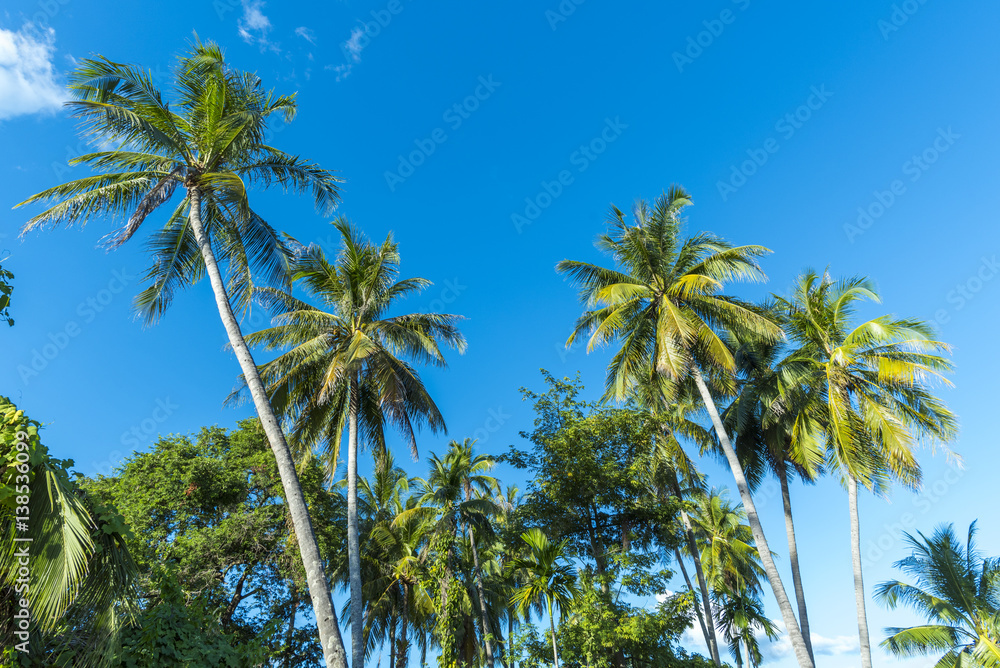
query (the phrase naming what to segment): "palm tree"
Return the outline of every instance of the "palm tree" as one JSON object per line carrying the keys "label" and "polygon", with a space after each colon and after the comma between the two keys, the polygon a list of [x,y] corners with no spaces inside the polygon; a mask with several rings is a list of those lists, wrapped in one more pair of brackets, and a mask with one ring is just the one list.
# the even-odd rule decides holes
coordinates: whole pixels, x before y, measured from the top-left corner
{"label": "palm tree", "polygon": [[349,438],[347,467],[348,537],[352,634],[352,666],[362,666],[364,661],[363,604],[358,517],[358,449],[360,437],[377,450],[385,450],[385,426],[389,422],[405,437],[416,455],[415,429],[426,424],[434,432],[445,430],[443,417],[408,359],[444,367],[446,363],[438,341],[464,352],[466,342],[456,327],[458,316],[433,313],[389,316],[385,313],[400,299],[423,290],[431,283],[422,277],[398,280],[400,255],[391,235],[379,246],[370,242],[343,217],[333,222],[341,237],[341,249],[332,264],[319,247],[295,245],[297,252],[291,263],[292,275],[324,308],[317,308],[273,287],[259,288],[255,294],[274,313],[274,326],[246,337],[248,342],[268,350],[291,348],[259,369],[278,412],[289,420],[299,448],[307,453],[321,443],[325,448],[330,477],[336,471],[342,434],[346,423]]}
{"label": "palm tree", "polygon": [[576,570],[568,563],[559,563],[565,559],[564,553],[568,540],[553,544],[540,529],[531,529],[520,536],[528,549],[527,555],[513,560],[509,564],[510,570],[522,570],[525,575],[525,582],[515,591],[510,601],[525,618],[533,608],[541,612],[542,601],[545,601],[550,624],[554,662],[555,668],[559,668],[556,629],[554,621],[554,609],[558,606],[561,617],[577,595]]}
{"label": "palm tree", "polygon": [[[264,89],[258,76],[229,68],[218,45],[197,43],[180,61],[174,79],[175,100],[169,104],[146,71],[101,57],[84,60],[70,77],[71,109],[82,121],[86,136],[116,148],[82,155],[73,162],[89,164],[100,173],[48,189],[20,203],[60,201],[26,223],[24,232],[45,225],[85,223],[93,216],[121,216],[127,223],[107,241],[114,248],[132,238],[149,215],[168,202],[180,187],[184,196],[148,243],[154,261],[145,278],[151,285],[136,298],[136,306],[148,323],[156,320],[170,304],[175,292],[208,275],[220,316],[276,459],[303,561],[327,667],[347,665],[319,549],[289,449],[233,310],[233,305],[248,307],[254,284],[253,271],[262,272],[266,282],[283,282],[288,254],[277,233],[250,207],[247,192],[250,184],[312,192],[320,212],[332,211],[338,200],[337,180],[330,172],[266,144],[267,123],[275,115],[291,120],[297,111],[294,96],[277,95]],[[220,259],[228,265],[228,288],[219,266]]]}
{"label": "palm tree", "polygon": [[912,449],[920,436],[947,442],[957,431],[956,419],[943,402],[931,393],[927,381],[951,369],[951,364],[940,354],[949,348],[933,339],[932,329],[924,322],[886,315],[852,326],[857,301],[866,298],[878,303],[879,299],[869,281],[857,278],[837,282],[809,271],[800,277],[791,298],[777,300],[786,329],[796,347],[784,364],[794,369],[806,387],[816,388],[813,396],[822,409],[829,463],[841,472],[848,491],[856,605],[863,668],[872,667],[860,548],[860,532],[857,497],[859,483],[877,494],[884,494],[892,478],[912,488],[920,484],[920,469]]}
{"label": "palm tree", "polygon": [[423,490],[418,506],[400,515],[407,520],[412,516],[435,517],[435,533],[441,537],[444,553],[440,555],[444,565],[440,596],[440,613],[445,615],[451,582],[454,575],[453,561],[456,535],[461,527],[468,535],[473,563],[473,573],[479,604],[480,630],[488,664],[493,661],[489,618],[478,550],[476,543],[477,538],[489,538],[494,535],[490,519],[500,511],[492,497],[500,492],[496,479],[485,474],[496,464],[489,456],[473,454],[475,441],[467,438],[460,442],[451,440],[447,454],[442,458],[433,453],[430,458],[431,472],[427,480],[420,483]]}
{"label": "palm tree", "polygon": [[[8,464],[9,478],[0,485],[0,596],[0,612],[11,621],[22,611],[18,601],[30,598],[29,632],[15,639],[15,621],[5,627],[4,665],[14,665],[21,644],[33,658],[43,656],[61,665],[104,666],[116,653],[123,629],[135,619],[137,567],[124,542],[127,529],[122,518],[81,489],[72,478],[66,462],[51,457],[38,435],[40,424],[30,419],[6,397],[0,397],[0,453]],[[24,556],[30,557],[31,567],[26,584],[23,572]]]}
{"label": "palm tree", "polygon": [[915,579],[914,585],[898,581],[883,582],[876,590],[875,599],[893,610],[902,602],[927,619],[927,623],[907,628],[887,628],[888,637],[880,645],[898,657],[923,656],[945,652],[935,665],[941,668],[959,668],[976,666],[994,668],[1000,664],[1000,559],[983,557],[975,545],[976,522],[972,522],[964,546],[955,534],[953,525],[940,526],[930,538],[918,532],[917,536],[906,534],[906,541],[912,549],[912,554],[894,565]]}
{"label": "palm tree", "polygon": [[782,614],[796,658],[802,668],[812,668],[813,663],[768,546],[742,467],[724,426],[708,383],[713,380],[731,391],[737,362],[717,328],[740,334],[741,338],[778,339],[781,329],[754,306],[720,293],[727,279],[764,279],[756,259],[769,252],[761,246],[734,246],[712,234],[700,233],[686,239],[681,239],[681,211],[692,201],[683,189],[675,185],[651,206],[640,200],[632,211],[637,224],[630,225],[621,211],[613,206],[609,224],[611,232],[598,237],[597,247],[611,254],[618,268],[610,269],[584,262],[564,260],[556,268],[581,286],[581,300],[588,309],[578,320],[567,346],[581,335],[590,333],[588,350],[621,339],[621,346],[610,362],[606,383],[606,398],[623,399],[647,366],[653,364],[657,373],[675,380],[692,379],[705,406],[737,485],[770,584]]}
{"label": "palm tree", "polygon": [[751,491],[756,491],[769,472],[778,480],[781,492],[792,577],[798,610],[798,620],[809,655],[815,660],[812,649],[807,608],[801,575],[788,478],[795,476],[806,482],[814,482],[822,472],[824,446],[822,436],[822,416],[813,400],[812,391],[794,371],[779,358],[786,350],[783,344],[754,341],[743,343],[733,341],[742,383],[738,394],[723,415],[724,424],[734,437],[733,442],[739,458],[743,464]]}
{"label": "palm tree", "polygon": [[763,662],[763,656],[760,650],[758,632],[763,632],[768,639],[775,640],[779,637],[778,627],[765,615],[763,605],[757,594],[746,589],[734,591],[724,587],[715,593],[717,614],[717,622],[728,643],[730,651],[739,668],[744,666],[743,649],[746,653],[746,664],[752,668],[758,668]]}

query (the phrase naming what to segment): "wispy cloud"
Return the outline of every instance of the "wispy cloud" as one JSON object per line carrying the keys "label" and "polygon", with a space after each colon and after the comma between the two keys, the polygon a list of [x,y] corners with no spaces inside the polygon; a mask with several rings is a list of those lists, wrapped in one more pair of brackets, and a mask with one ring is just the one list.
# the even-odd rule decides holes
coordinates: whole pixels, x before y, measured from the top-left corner
{"label": "wispy cloud", "polygon": [[269,49],[273,51],[279,51],[278,45],[269,42],[268,35],[272,28],[270,20],[263,12],[264,0],[241,0],[243,14],[237,24],[239,35],[244,41],[250,44],[258,44],[262,50]]}
{"label": "wispy cloud", "polygon": [[[856,654],[859,652],[859,639],[855,636],[842,636],[828,637],[815,633],[810,633],[814,654],[818,656],[836,656]],[[780,661],[793,656],[792,646],[786,632],[786,628],[781,620],[775,620],[775,624],[779,630],[779,638],[774,641],[769,640],[761,632],[756,633],[764,664]],[[700,631],[697,626],[686,630],[681,639],[683,645],[708,656],[708,651]],[[716,632],[722,651],[726,652],[721,629],[717,628]]]}
{"label": "wispy cloud", "polygon": [[351,34],[347,41],[341,44],[342,50],[345,56],[346,63],[337,66],[329,65],[324,69],[333,70],[336,74],[336,81],[341,81],[347,78],[350,74],[354,65],[361,62],[361,54],[365,46],[362,42],[365,32],[361,26],[352,28]]}
{"label": "wispy cloud", "polygon": [[300,37],[304,39],[311,44],[315,45],[315,35],[314,31],[306,27],[302,26],[295,29],[295,34]]}
{"label": "wispy cloud", "polygon": [[66,97],[65,90],[56,83],[52,60],[55,49],[55,32],[52,28],[41,29],[28,22],[18,32],[0,28],[0,120],[27,114],[53,112],[61,106]]}

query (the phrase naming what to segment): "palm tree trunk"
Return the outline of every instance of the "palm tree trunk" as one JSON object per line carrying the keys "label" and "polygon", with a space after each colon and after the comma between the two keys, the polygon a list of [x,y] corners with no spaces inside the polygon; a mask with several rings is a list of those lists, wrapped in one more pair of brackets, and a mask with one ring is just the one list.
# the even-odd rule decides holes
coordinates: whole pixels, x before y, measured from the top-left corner
{"label": "palm tree trunk", "polygon": [[396,615],[392,614],[390,622],[389,637],[389,648],[390,652],[389,663],[389,667],[391,668],[396,665],[396,654],[397,650],[396,639],[396,628],[398,619]]}
{"label": "palm tree trunk", "polygon": [[513,643],[514,628],[515,624],[514,619],[514,611],[512,607],[508,613],[508,633],[506,649],[506,654],[508,658],[508,668],[517,668],[511,651]]}
{"label": "palm tree trunk", "polygon": [[[480,568],[475,538],[471,525],[472,524],[466,523],[467,532],[470,542],[474,568],[476,585],[480,601],[481,623],[481,629],[486,657],[486,665],[492,668],[494,664],[494,660],[488,627],[488,615],[484,589]],[[466,487],[465,492],[466,500],[471,501],[471,488]]]}
{"label": "palm tree trunk", "polygon": [[303,562],[325,662],[327,668],[347,668],[346,655],[317,541],[290,451],[272,407],[255,363],[232,310],[221,273],[200,217],[200,190],[192,185],[188,190],[191,205],[189,218],[192,230],[204,261],[219,313],[233,351],[240,365],[257,413],[275,458]]}
{"label": "palm tree trunk", "polygon": [[364,667],[365,646],[363,614],[364,610],[362,591],[358,513],[358,493],[357,489],[358,477],[358,420],[360,396],[356,378],[350,380],[349,415],[349,434],[347,476],[348,488],[347,501],[348,523],[349,579],[351,613],[352,667],[360,668]]}
{"label": "palm tree trunk", "polygon": [[554,660],[554,668],[559,668],[559,662],[556,638],[556,628],[554,624],[553,607],[553,602],[551,598],[548,599],[548,609],[550,621],[550,626],[552,637],[552,641]]}
{"label": "palm tree trunk", "polygon": [[402,600],[401,621],[399,644],[397,652],[397,662],[395,668],[406,668],[408,661],[408,656],[409,644],[407,635],[408,633],[409,591],[409,587],[408,583],[404,581],[401,586],[403,596]]}
{"label": "palm tree trunk", "polygon": [[867,621],[860,546],[860,533],[857,491],[857,481],[848,471],[847,478],[851,527],[851,545],[855,595],[856,601],[862,668],[872,668],[869,631]]}
{"label": "palm tree trunk", "polygon": [[692,365],[691,372],[731,469],[751,528],[761,561],[782,615],[797,662],[801,668],[814,668],[814,663],[808,652],[799,626],[776,567],[753,501],[742,467],[729,439],[717,408],[703,377],[697,366]]}
{"label": "palm tree trunk", "polygon": [[291,668],[291,664],[293,656],[292,642],[294,633],[297,610],[299,603],[299,593],[298,588],[293,581],[292,588],[292,596],[290,608],[290,616],[288,628],[286,632],[285,643],[285,655],[284,668]]}
{"label": "palm tree trunk", "polygon": [[[689,549],[694,563],[702,600],[702,606],[705,618],[705,624],[706,640],[712,659],[716,666],[722,666],[709,592],[700,556],[690,519],[685,510],[681,507],[680,515]],[[671,481],[676,496],[679,502],[683,502],[682,493],[675,473],[671,471]]]}
{"label": "palm tree trunk", "polygon": [[798,616],[801,633],[810,657],[815,661],[815,657],[812,649],[807,610],[797,551],[797,544],[791,506],[788,480],[785,462],[779,458],[778,467],[778,477],[780,482],[789,552],[789,557],[798,609]]}
{"label": "palm tree trunk", "polygon": [[[709,636],[708,628],[705,623],[705,618],[702,606],[695,605],[695,609],[699,623],[701,627],[706,644],[711,654],[712,643]],[[684,579],[687,586],[690,591],[694,592],[694,590],[689,575],[683,561],[679,548],[674,548],[675,557],[681,570]]]}

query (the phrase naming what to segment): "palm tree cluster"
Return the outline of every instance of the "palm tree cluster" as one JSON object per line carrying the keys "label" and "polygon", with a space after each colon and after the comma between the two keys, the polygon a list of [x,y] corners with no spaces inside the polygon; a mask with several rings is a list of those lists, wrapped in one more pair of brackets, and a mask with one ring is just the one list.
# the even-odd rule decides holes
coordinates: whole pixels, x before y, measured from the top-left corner
{"label": "palm tree cluster", "polygon": [[[329,170],[268,145],[267,121],[295,116],[295,98],[267,91],[257,76],[230,68],[218,46],[198,42],[180,60],[169,96],[157,88],[148,72],[99,57],[83,61],[71,78],[72,108],[87,135],[110,148],[77,158],[97,173],[44,191],[21,203],[50,202],[25,228],[82,223],[95,216],[118,216],[124,224],[106,242],[114,248],[134,237],[152,213],[171,203],[162,225],[147,237],[152,261],[135,307],[150,323],[162,315],[178,291],[207,276],[231,347],[243,376],[234,400],[249,394],[276,459],[327,667],[349,665],[329,587],[331,577],[350,592],[342,615],[351,628],[351,665],[357,668],[385,649],[392,668],[408,666],[414,651],[438,653],[440,666],[512,666],[513,627],[537,613],[548,620],[553,664],[560,665],[559,625],[578,594],[578,577],[567,538],[533,528],[513,533],[518,497],[489,474],[496,460],[476,452],[472,440],[452,441],[445,455],[431,457],[427,478],[411,478],[395,464],[386,437],[396,431],[417,455],[417,431],[446,432],[445,419],[417,372],[420,365],[446,366],[444,349],[465,350],[458,315],[437,313],[396,314],[400,301],[431,284],[424,278],[400,278],[400,254],[392,235],[375,244],[344,217],[333,221],[341,237],[335,256],[279,233],[252,208],[248,194],[254,185],[310,193],[321,213],[331,214],[339,200],[338,180]],[[677,504],[677,518],[664,525],[714,665],[722,666],[719,634],[738,665],[760,665],[759,634],[774,638],[777,626],[763,615],[764,582],[775,597],[799,666],[815,666],[790,495],[790,480],[835,476],[847,490],[862,666],[871,667],[860,552],[859,487],[884,497],[894,482],[915,489],[922,479],[915,451],[920,440],[951,441],[957,421],[931,387],[951,369],[947,349],[925,322],[885,315],[858,323],[860,302],[879,302],[871,281],[806,272],[790,294],[754,304],[726,292],[729,282],[765,279],[759,260],[770,251],[759,245],[736,246],[709,232],[683,236],[683,212],[692,199],[676,185],[651,204],[640,200],[629,215],[614,207],[597,247],[611,257],[612,267],[564,259],[556,268],[579,286],[583,310],[566,345],[586,336],[589,349],[614,344],[602,401],[635,407],[653,434],[640,445],[655,458],[645,491],[650,498]],[[926,646],[982,658],[996,640],[996,565],[942,534],[913,544],[922,553],[904,564],[920,583],[882,587],[882,599],[925,605],[939,626],[893,632],[886,647],[901,654]],[[321,556],[295,467],[311,457],[322,457],[330,487],[342,486],[346,495],[347,568]],[[795,601],[788,595],[754,501],[754,492],[770,475],[780,482]],[[706,486],[690,449],[719,456],[729,466],[740,503]],[[244,336],[237,314],[255,302],[271,312],[271,326]],[[962,562],[969,576],[960,583],[939,582],[932,570]],[[376,469],[370,480],[358,475],[361,449],[370,449]],[[950,608],[927,603],[945,592],[955,597]],[[632,528],[623,524],[621,553],[629,553]],[[345,479],[339,479],[343,433],[347,438]],[[258,366],[251,348],[277,355]]]}

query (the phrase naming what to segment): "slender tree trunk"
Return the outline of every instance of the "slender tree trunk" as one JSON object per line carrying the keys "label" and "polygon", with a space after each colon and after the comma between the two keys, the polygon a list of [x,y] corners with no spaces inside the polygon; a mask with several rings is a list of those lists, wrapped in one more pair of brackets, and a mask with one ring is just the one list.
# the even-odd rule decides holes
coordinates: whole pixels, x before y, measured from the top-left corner
{"label": "slender tree trunk", "polygon": [[511,651],[513,642],[514,629],[515,625],[514,618],[514,611],[512,607],[508,614],[508,633],[506,651],[508,659],[509,668],[517,668]]}
{"label": "slender tree trunk", "polygon": [[778,476],[781,488],[789,553],[789,557],[798,610],[798,616],[801,632],[810,657],[815,661],[815,657],[812,649],[807,610],[797,551],[797,544],[791,506],[787,472],[785,462],[779,459],[778,466]]}
{"label": "slender tree trunk", "polygon": [[[486,665],[492,668],[494,664],[494,660],[489,631],[487,605],[485,599],[485,595],[475,538],[471,525],[467,521],[466,526],[468,535],[470,542],[473,561],[476,585],[480,601],[480,611],[481,629],[486,657]],[[466,501],[471,501],[471,488],[466,487],[465,491]]]}
{"label": "slender tree trunk", "polygon": [[397,650],[396,639],[396,634],[397,616],[393,614],[390,621],[389,644],[390,649],[389,668],[391,668],[396,665]]}
{"label": "slender tree trunk", "polygon": [[252,356],[232,310],[221,273],[200,217],[200,192],[196,186],[188,186],[191,205],[189,218],[192,230],[204,261],[217,306],[231,346],[241,368],[263,429],[274,454],[303,562],[326,667],[331,668],[347,668],[346,655],[331,597],[329,586],[316,538],[291,454]]}
{"label": "slender tree trunk", "polygon": [[[689,549],[694,563],[702,600],[702,606],[705,618],[706,639],[711,657],[716,666],[722,665],[716,632],[714,619],[709,591],[700,556],[690,519],[685,510],[680,508],[680,515]],[[675,473],[671,471],[671,482],[679,502],[683,502],[682,492]]]}
{"label": "slender tree trunk", "polygon": [[[708,628],[705,623],[703,608],[696,604],[695,609],[697,616],[706,644],[711,654],[712,643],[709,636]],[[690,591],[694,592],[693,586],[686,568],[683,561],[679,548],[674,548],[675,557],[681,570],[684,579],[687,586]]]}
{"label": "slender tree trunk", "polygon": [[704,404],[708,412],[733,475],[751,528],[761,561],[782,615],[797,662],[801,668],[814,668],[814,663],[808,652],[799,626],[776,567],[739,460],[728,437],[717,408],[703,377],[696,366],[692,365],[691,372]]}
{"label": "slender tree trunk", "polygon": [[550,626],[552,637],[552,641],[554,660],[554,668],[559,668],[559,662],[556,637],[556,628],[554,623],[553,606],[553,602],[550,597],[548,601],[548,609],[550,621]]}
{"label": "slender tree trunk", "polygon": [[405,581],[401,583],[403,596],[402,602],[400,635],[397,653],[397,662],[395,668],[406,668],[408,661],[409,642],[408,641],[408,634],[409,592],[409,584]]}
{"label": "slender tree trunk", "polygon": [[857,488],[857,481],[849,472],[847,476],[851,529],[851,545],[855,595],[857,611],[860,646],[862,668],[872,668],[869,631],[867,621],[860,544],[860,533]]}
{"label": "slender tree trunk", "polygon": [[347,501],[348,523],[349,581],[351,608],[352,668],[360,668],[364,667],[365,645],[363,614],[364,610],[362,588],[358,515],[358,418],[360,397],[356,379],[352,377],[350,382],[349,413],[349,434],[347,476],[348,488]]}

